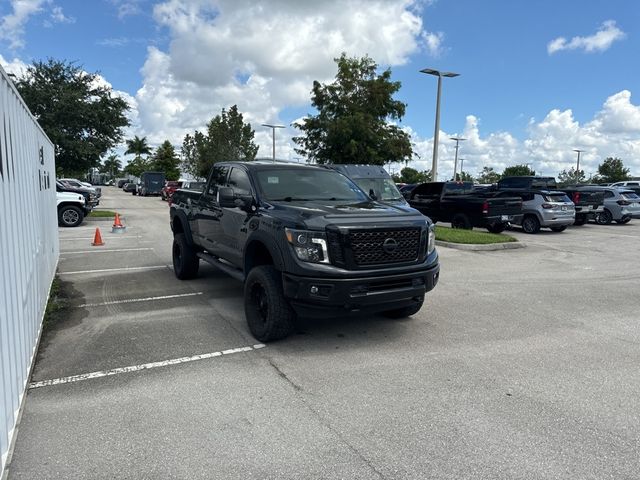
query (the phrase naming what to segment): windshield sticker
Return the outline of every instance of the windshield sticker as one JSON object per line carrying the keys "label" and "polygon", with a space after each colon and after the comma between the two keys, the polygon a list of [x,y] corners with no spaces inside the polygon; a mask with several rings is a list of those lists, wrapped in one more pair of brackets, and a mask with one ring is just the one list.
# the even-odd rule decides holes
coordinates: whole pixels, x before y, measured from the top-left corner
{"label": "windshield sticker", "polygon": [[268,183],[271,184],[279,184],[279,177],[268,177]]}

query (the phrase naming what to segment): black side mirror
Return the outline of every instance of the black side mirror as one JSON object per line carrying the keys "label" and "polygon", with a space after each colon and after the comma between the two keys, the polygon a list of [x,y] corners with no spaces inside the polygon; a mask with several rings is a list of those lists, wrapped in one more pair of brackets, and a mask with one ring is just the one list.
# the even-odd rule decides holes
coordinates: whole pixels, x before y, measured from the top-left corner
{"label": "black side mirror", "polygon": [[372,188],[371,190],[370,188],[369,192],[369,196],[373,201],[377,200],[377,196]]}
{"label": "black side mirror", "polygon": [[233,189],[229,187],[218,187],[217,197],[218,203],[221,207],[228,208],[232,208],[237,206],[235,202],[235,197]]}

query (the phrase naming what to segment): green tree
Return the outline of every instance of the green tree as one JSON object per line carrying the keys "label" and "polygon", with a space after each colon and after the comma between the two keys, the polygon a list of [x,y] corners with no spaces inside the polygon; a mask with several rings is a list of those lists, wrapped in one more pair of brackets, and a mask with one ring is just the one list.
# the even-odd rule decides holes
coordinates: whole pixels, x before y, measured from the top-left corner
{"label": "green tree", "polygon": [[84,174],[89,168],[98,167],[102,156],[121,141],[124,127],[128,126],[129,122],[126,116],[129,106],[125,100],[112,94],[112,89],[100,82],[97,73],[87,73],[80,67],[71,62],[49,59],[45,62],[39,61],[28,67],[23,76],[17,80],[15,84],[20,94],[45,132],[54,144],[57,170],[64,174]]}
{"label": "green tree", "polygon": [[179,168],[180,160],[176,153],[174,148],[169,140],[165,140],[156,150],[156,151],[151,159],[152,166],[151,168],[155,171],[164,172],[167,180],[177,180],[180,176],[180,170]]}
{"label": "green tree", "polygon": [[566,185],[584,183],[586,182],[586,176],[584,170],[580,170],[576,171],[573,167],[569,170],[563,169],[558,175],[558,180],[560,184]]}
{"label": "green tree", "polygon": [[245,160],[253,160],[258,152],[258,147],[254,142],[254,131],[249,123],[244,123],[243,116],[238,110],[237,105],[233,105],[227,112],[224,108],[220,114],[213,118],[208,124],[206,133],[195,131],[193,135],[187,134],[184,139],[182,149],[183,160],[182,169],[196,177],[207,177],[213,164],[222,161]]}
{"label": "green tree", "polygon": [[458,181],[467,182],[474,182],[474,178],[471,174],[467,172],[461,171],[461,172],[457,174],[457,179]]}
{"label": "green tree", "polygon": [[129,174],[136,177],[140,177],[143,172],[151,170],[152,165],[148,158],[136,157],[126,165],[124,169],[124,173]]}
{"label": "green tree", "polygon": [[477,183],[484,184],[492,184],[497,183],[502,176],[491,167],[484,166],[476,179]]}
{"label": "green tree", "polygon": [[520,164],[518,165],[512,166],[505,168],[502,174],[502,177],[513,176],[535,176],[535,171],[531,169],[528,165],[524,164]]}
{"label": "green tree", "polygon": [[622,160],[618,158],[609,157],[604,160],[604,162],[598,165],[598,174],[599,179],[606,183],[611,183],[630,179],[629,175],[630,169],[625,168]]}
{"label": "green tree", "polygon": [[399,183],[405,183],[409,184],[429,182],[431,176],[429,170],[421,172],[417,170],[410,167],[406,167],[401,169],[400,174],[392,176],[394,182]]}
{"label": "green tree", "polygon": [[394,100],[393,95],[400,89],[401,83],[391,81],[391,73],[389,69],[377,75],[377,64],[367,56],[360,58],[349,58],[343,53],[336,61],[338,68],[334,83],[324,84],[314,81],[312,91],[312,104],[318,111],[318,115],[310,115],[294,125],[302,131],[302,135],[293,139],[299,146],[296,152],[320,164],[331,163],[355,164],[360,163],[379,165],[394,162],[406,162],[412,159],[412,149],[409,135],[397,126],[389,123],[388,120],[399,121],[404,116],[406,105],[398,100]]}
{"label": "green tree", "polygon": [[121,162],[116,154],[110,154],[104,161],[101,170],[102,173],[109,173],[112,177],[118,175],[122,167]]}
{"label": "green tree", "polygon": [[133,139],[126,140],[127,150],[125,151],[125,155],[133,154],[135,159],[139,159],[143,154],[150,155],[151,153],[151,149],[147,143],[146,137],[139,138],[136,134]]}

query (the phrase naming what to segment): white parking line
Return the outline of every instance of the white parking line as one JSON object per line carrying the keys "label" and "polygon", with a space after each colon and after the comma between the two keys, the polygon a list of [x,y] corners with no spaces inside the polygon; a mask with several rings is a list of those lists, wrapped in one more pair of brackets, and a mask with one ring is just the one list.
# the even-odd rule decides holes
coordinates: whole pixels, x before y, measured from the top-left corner
{"label": "white parking line", "polygon": [[186,297],[202,295],[204,292],[197,292],[193,293],[190,293],[160,296],[142,298],[132,299],[128,299],[95,303],[84,304],[78,305],[78,308],[83,307],[93,307],[110,305],[132,303],[143,302],[148,301],[170,299]]}
{"label": "white parking line", "polygon": [[75,254],[98,253],[118,252],[139,251],[148,251],[154,249],[150,247],[144,247],[142,248],[134,248],[112,249],[100,249],[96,248],[91,250],[73,251],[60,251],[61,254]]}
{"label": "white parking line", "polygon": [[108,269],[88,270],[79,271],[63,272],[59,272],[58,275],[86,274],[91,273],[97,273],[112,272],[121,271],[144,270],[150,270],[157,269],[170,268],[166,265],[159,265],[157,266],[133,267],[128,267]]}
{"label": "white parking line", "polygon": [[105,370],[53,379],[34,382],[29,384],[29,389],[33,389],[43,387],[77,382],[125,373],[135,372],[141,370],[150,369],[202,360],[232,354],[257,350],[267,346],[263,344],[256,344],[251,346],[241,347],[220,351],[162,361]]}

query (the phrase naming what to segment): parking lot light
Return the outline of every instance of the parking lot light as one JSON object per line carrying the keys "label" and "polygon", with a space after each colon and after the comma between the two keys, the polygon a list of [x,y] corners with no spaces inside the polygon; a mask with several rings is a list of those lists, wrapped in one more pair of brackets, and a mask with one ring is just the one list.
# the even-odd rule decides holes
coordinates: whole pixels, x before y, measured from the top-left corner
{"label": "parking lot light", "polygon": [[439,134],[440,112],[441,86],[442,77],[452,78],[460,75],[460,74],[452,72],[441,71],[433,69],[426,68],[419,71],[422,73],[433,75],[438,77],[437,91],[436,110],[433,151],[432,166],[432,181],[437,181],[437,171],[438,149]]}

